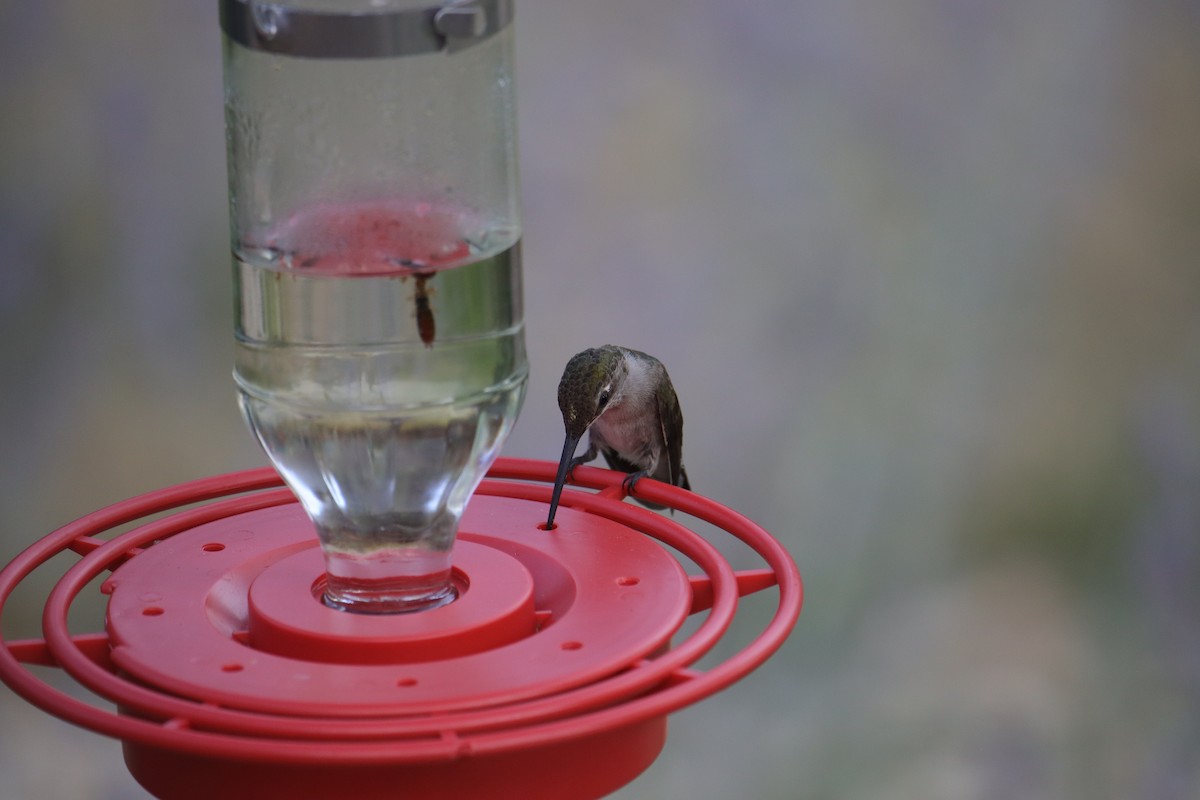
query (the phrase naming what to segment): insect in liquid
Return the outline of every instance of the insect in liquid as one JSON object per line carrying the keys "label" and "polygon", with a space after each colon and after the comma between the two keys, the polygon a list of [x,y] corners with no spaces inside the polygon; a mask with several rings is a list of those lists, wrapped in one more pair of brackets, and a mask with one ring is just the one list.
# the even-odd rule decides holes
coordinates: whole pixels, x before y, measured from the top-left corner
{"label": "insect in liquid", "polygon": [[430,294],[432,290],[427,288],[426,283],[434,277],[435,273],[429,272],[416,272],[415,277],[414,313],[420,338],[424,345],[428,348],[432,347],[436,334],[436,324],[430,300]]}

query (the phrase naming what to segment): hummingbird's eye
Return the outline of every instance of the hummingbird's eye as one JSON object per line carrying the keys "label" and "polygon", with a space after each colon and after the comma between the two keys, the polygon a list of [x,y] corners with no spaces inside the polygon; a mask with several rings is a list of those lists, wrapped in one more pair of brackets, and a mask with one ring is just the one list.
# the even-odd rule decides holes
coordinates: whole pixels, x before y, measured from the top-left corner
{"label": "hummingbird's eye", "polygon": [[600,394],[598,398],[598,407],[603,408],[608,402],[610,398],[610,394],[608,390],[603,390]]}

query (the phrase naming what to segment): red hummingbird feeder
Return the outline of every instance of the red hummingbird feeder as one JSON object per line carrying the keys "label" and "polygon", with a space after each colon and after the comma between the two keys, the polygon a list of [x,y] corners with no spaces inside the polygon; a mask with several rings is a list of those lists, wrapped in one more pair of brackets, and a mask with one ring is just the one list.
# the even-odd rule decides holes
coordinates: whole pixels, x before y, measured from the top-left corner
{"label": "red hummingbird feeder", "polygon": [[[69,722],[121,740],[132,776],[158,798],[547,798],[598,798],[626,784],[648,767],[664,747],[667,715],[725,688],[759,666],[783,643],[800,613],[803,584],[790,556],[766,531],[739,514],[697,494],[646,479],[637,485],[640,495],[709,522],[750,546],[766,566],[736,572],[713,545],[675,520],[623,502],[622,474],[581,466],[576,483],[600,492],[565,491],[557,529],[543,530],[555,468],[551,462],[500,459],[474,495],[463,518],[453,573],[459,599],[435,610],[395,615],[353,614],[322,604],[323,559],[304,512],[271,468],[209,478],[137,497],[95,512],[40,540],[0,572],[0,617],[13,590],[36,568],[66,550],[80,555],[46,597],[42,639],[5,642],[0,651],[0,678],[29,702]],[[748,647],[704,671],[692,668],[737,621],[739,596],[766,591],[776,596],[775,614]],[[67,626],[71,608],[91,581],[106,572],[107,618],[104,632],[71,632]],[[116,711],[108,711],[49,685],[29,665],[53,667]],[[695,614],[704,618],[689,636],[674,642],[684,622]],[[109,539],[110,531],[153,516],[151,520]],[[679,558],[697,568],[689,576]]]}
{"label": "red hummingbird feeder", "polygon": [[[281,798],[586,800],[610,793],[644,772],[665,746],[667,715],[729,686],[771,657],[793,628],[803,602],[800,575],[786,551],[759,525],[701,495],[646,478],[636,483],[636,499],[683,512],[741,541],[762,559],[760,568],[735,571],[715,546],[675,519],[626,502],[625,474],[587,467],[576,468],[553,529],[546,528],[555,463],[496,458],[521,405],[526,381],[511,75],[511,0],[467,0],[429,7],[414,2],[221,0],[237,314],[236,384],[245,417],[275,466],[165,488],[94,512],[36,542],[0,572],[0,624],[9,599],[34,571],[68,551],[78,555],[45,598],[41,639],[0,641],[0,679],[30,703],[71,723],[120,740],[136,781],[163,800]],[[712,666],[697,667],[738,620],[739,598],[760,591],[775,597],[775,614],[744,649]],[[100,576],[107,606],[103,631],[72,630],[71,608]],[[35,666],[59,670],[53,686]]]}

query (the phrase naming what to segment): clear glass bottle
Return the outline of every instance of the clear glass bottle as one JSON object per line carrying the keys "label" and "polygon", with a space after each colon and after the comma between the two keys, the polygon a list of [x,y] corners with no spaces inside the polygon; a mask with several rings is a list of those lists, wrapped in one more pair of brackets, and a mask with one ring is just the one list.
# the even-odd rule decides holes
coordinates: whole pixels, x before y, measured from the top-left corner
{"label": "clear glass bottle", "polygon": [[243,412],[256,436],[315,524],[326,560],[325,604],[341,609],[377,613],[426,609],[454,600],[450,555],[462,510],[514,424],[526,385],[510,0],[485,0],[441,6],[395,0],[296,0],[286,3],[222,0],[230,211],[236,295],[236,380]]}

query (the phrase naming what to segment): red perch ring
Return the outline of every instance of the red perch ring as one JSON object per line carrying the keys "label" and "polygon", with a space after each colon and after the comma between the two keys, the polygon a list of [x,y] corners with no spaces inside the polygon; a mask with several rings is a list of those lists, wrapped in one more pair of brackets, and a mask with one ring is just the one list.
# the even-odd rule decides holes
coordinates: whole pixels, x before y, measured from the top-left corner
{"label": "red perch ring", "polygon": [[[137,497],[92,513],[37,542],[0,572],[0,617],[13,590],[38,567],[66,549],[81,555],[45,598],[42,640],[2,641],[0,678],[29,702],[69,722],[123,740],[126,763],[137,780],[159,798],[390,797],[576,800],[600,797],[631,781],[657,757],[666,740],[666,715],[721,690],[759,666],[783,643],[801,612],[802,584],[793,560],[767,532],[737,513],[699,495],[650,480],[637,483],[638,495],[714,525],[750,546],[767,567],[735,572],[715,547],[677,521],[624,502],[623,474],[581,466],[573,475],[576,485],[600,491],[564,491],[556,530],[542,530],[556,467],[551,462],[499,459],[466,508],[453,561],[459,599],[443,608],[408,615],[374,616],[338,612],[320,604],[323,563],[310,522],[272,469],[261,469],[204,479]],[[748,646],[714,667],[694,669],[735,620],[739,596],[776,588],[776,613]],[[108,571],[100,592],[109,595],[105,631],[72,633],[67,624],[71,604],[89,582]],[[44,682],[30,666],[56,667],[116,712],[76,699]],[[690,636],[671,643],[691,615],[704,615]],[[110,538],[112,529],[173,511]]]}

